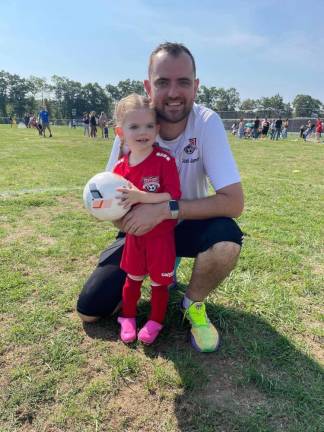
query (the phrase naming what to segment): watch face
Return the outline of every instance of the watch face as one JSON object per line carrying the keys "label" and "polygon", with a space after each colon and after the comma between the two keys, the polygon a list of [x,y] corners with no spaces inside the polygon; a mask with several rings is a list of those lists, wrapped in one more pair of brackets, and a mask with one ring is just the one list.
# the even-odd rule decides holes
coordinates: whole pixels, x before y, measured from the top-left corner
{"label": "watch face", "polygon": [[179,211],[179,206],[177,201],[173,200],[169,201],[169,206],[171,211]]}

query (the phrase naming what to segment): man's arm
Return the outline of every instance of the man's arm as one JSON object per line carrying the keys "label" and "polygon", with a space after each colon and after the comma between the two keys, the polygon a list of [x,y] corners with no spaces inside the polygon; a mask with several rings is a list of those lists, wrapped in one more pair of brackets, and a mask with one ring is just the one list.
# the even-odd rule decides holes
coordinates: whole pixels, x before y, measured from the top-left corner
{"label": "man's arm", "polygon": [[179,202],[179,219],[205,219],[213,217],[228,217],[235,218],[240,216],[243,210],[244,204],[243,191],[240,183],[236,183],[225,187],[217,191],[217,193],[209,197],[193,200],[183,200]]}
{"label": "man's arm", "polygon": [[[218,190],[216,194],[208,197],[194,200],[179,200],[179,219],[206,219],[214,217],[238,217],[242,213],[244,204],[243,193],[242,188],[240,183],[236,183]],[[142,235],[154,228],[159,223],[166,219],[170,219],[171,215],[168,202],[157,204],[144,204],[136,206],[129,212],[125,216],[118,224],[118,228],[128,233],[136,235]]]}

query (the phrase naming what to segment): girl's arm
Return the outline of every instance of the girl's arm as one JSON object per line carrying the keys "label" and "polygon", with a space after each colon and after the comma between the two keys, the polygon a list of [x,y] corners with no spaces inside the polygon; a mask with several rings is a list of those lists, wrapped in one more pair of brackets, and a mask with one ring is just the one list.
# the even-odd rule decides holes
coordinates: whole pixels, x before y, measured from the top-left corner
{"label": "girl's arm", "polygon": [[122,194],[116,197],[120,199],[120,204],[125,208],[135,204],[141,203],[146,204],[153,204],[160,203],[171,200],[171,196],[168,192],[158,193],[148,192],[142,191],[135,187],[134,185],[130,184],[128,188],[124,187],[117,188],[116,190]]}

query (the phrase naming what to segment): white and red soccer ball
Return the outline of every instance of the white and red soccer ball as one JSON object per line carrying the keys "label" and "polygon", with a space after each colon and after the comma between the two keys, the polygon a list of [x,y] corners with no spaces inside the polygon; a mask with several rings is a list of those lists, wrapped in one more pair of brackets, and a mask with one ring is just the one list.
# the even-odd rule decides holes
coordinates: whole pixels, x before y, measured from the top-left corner
{"label": "white and red soccer ball", "polygon": [[84,189],[83,194],[84,205],[91,215],[100,220],[105,221],[114,221],[123,217],[129,209],[125,209],[120,205],[120,201],[117,197],[121,193],[116,191],[117,188],[122,187],[127,187],[129,183],[125,178],[116,174],[109,172],[102,172],[94,176],[89,180]]}

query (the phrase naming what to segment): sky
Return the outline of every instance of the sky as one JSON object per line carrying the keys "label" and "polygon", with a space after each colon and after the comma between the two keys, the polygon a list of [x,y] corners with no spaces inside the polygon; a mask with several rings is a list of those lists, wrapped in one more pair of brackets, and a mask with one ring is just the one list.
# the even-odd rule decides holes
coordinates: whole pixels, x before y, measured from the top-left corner
{"label": "sky", "polygon": [[115,85],[122,79],[143,80],[147,74],[147,61],[151,51],[162,42],[168,41],[184,43],[194,55],[197,65],[197,75],[202,85],[237,89],[242,100],[280,94],[286,102],[291,102],[297,94],[307,94],[324,102],[324,0],[308,3],[303,0],[171,0],[122,0],[118,1],[102,0],[56,0],[52,2],[29,3],[24,0],[1,1],[0,24],[0,69],[26,78],[32,75],[49,79],[54,74],[84,83],[97,82],[103,86],[109,83]]}

